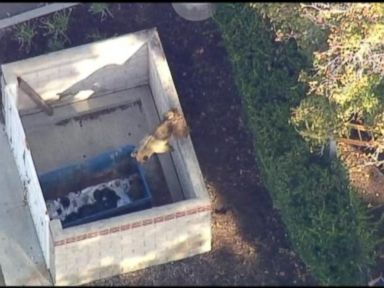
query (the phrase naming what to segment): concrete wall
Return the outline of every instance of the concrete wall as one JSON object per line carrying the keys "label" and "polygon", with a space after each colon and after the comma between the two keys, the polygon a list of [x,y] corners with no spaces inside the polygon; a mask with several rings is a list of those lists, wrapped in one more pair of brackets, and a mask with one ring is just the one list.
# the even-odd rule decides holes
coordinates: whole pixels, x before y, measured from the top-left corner
{"label": "concrete wall", "polygon": [[58,285],[69,285],[78,284],[140,269],[150,266],[178,260],[211,250],[211,218],[209,201],[198,199],[192,199],[164,206],[86,224],[65,229],[61,229],[61,223],[56,220],[51,222],[51,236],[54,240],[55,246],[53,258],[55,262],[55,273],[53,277]]}
{"label": "concrete wall", "polygon": [[[149,71],[149,81],[155,103],[159,113],[161,115],[167,111],[172,107],[177,107],[183,113],[179,99],[164,52],[158,33],[154,33],[148,43]],[[178,174],[178,177],[183,187],[184,195],[186,199],[194,198],[209,199],[196,155],[193,146],[192,139],[189,137],[185,139],[171,139],[171,143],[175,150],[171,155]]]}
{"label": "concrete wall", "polygon": [[[149,128],[146,120],[142,112],[142,102],[139,100],[143,97],[151,97],[150,92],[147,86],[142,86],[101,97],[93,97],[87,100],[56,108],[52,117],[46,116],[41,113],[23,116],[22,120],[25,126],[32,153],[35,159],[36,167],[39,174],[45,173],[66,165],[92,158],[108,150],[116,149],[125,145],[136,145],[145,134],[145,131]],[[106,110],[109,106],[110,111],[97,115],[98,111]],[[134,123],[140,123],[141,125],[130,125]]]}
{"label": "concrete wall", "polygon": [[[155,124],[159,123],[162,114],[172,107],[177,107],[182,111],[178,97],[160,41],[155,28],[126,36],[73,48],[39,57],[9,64],[2,67],[7,86],[14,87],[17,74],[25,78],[46,100],[51,101],[55,108],[54,116],[49,117],[37,109],[27,96],[16,89],[12,97],[14,114],[18,115],[16,106],[22,116],[24,127],[32,144],[32,154],[37,165],[25,168],[33,171],[32,176],[36,178],[36,171],[44,172],[73,160],[67,151],[73,150],[77,159],[82,153],[95,154],[106,148],[96,141],[92,144],[83,141],[88,136],[82,134],[75,124],[59,131],[56,124],[91,111],[132,100],[127,94],[142,89],[139,96],[142,103],[142,112],[147,123],[146,128],[136,130],[142,133],[148,133]],[[62,229],[60,221],[54,219],[44,231],[49,231],[49,239],[44,240],[43,250],[49,255],[46,260],[56,285],[75,285],[110,276],[180,259],[209,251],[211,247],[211,229],[210,200],[208,196],[190,137],[182,140],[172,140],[175,152],[158,156],[172,197],[175,203],[73,227]],[[124,120],[129,114],[121,114],[122,118],[113,112],[110,120],[89,120],[95,128],[90,129],[93,138],[98,133],[109,130],[121,132],[130,126]],[[114,69],[112,73],[96,74],[112,63],[116,65],[128,65],[121,69]],[[41,201],[42,195],[40,186],[28,186],[29,191],[34,191]],[[78,92],[92,90],[93,95],[78,100]],[[53,96],[62,91],[70,92],[68,97],[63,100],[59,100]],[[30,208],[35,217],[46,217],[45,212]],[[115,144],[129,144],[123,136]],[[60,70],[55,78],[49,77],[51,71]],[[67,143],[71,148],[60,147],[60,143]],[[81,141],[90,145],[89,150],[85,145],[82,149]],[[80,133],[76,138],[69,133]],[[15,136],[20,140],[25,134]],[[125,57],[132,54],[139,57]],[[22,128],[19,116],[18,125]],[[125,50],[128,46],[134,50]],[[40,223],[36,222],[36,230]]]}
{"label": "concrete wall", "polygon": [[51,13],[80,4],[81,3],[59,3],[55,4],[42,2],[38,3],[5,3],[4,2],[0,4],[0,30],[16,24],[36,18]]}
{"label": "concrete wall", "polygon": [[[41,96],[45,100],[51,103],[54,107],[64,105],[80,99],[85,99],[97,94],[105,94],[141,85],[148,83],[148,73],[146,40],[151,31],[144,30],[139,32],[79,46],[39,56],[2,65],[3,74],[7,84],[17,84],[16,77],[20,76],[32,86]],[[32,100],[22,91],[18,89],[16,100],[16,104],[21,115],[40,112]],[[69,95],[59,100],[57,93],[63,93]]]}
{"label": "concrete wall", "polygon": [[45,202],[38,179],[35,167],[33,162],[31,153],[20,118],[18,111],[17,111],[15,99],[16,99],[17,87],[14,85],[6,85],[4,79],[2,79],[2,98],[6,132],[9,140],[10,145],[22,183],[25,188],[25,199],[29,206],[37,234],[47,267],[49,268],[50,259],[49,246],[49,222],[50,220],[46,212],[47,210]]}

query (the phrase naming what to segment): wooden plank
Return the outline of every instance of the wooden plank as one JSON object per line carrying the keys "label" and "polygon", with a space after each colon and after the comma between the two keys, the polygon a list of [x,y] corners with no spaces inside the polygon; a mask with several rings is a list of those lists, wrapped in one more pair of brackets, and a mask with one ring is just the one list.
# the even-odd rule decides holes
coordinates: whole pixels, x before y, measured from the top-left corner
{"label": "wooden plank", "polygon": [[[33,84],[34,89],[48,103],[54,107],[62,102],[69,101],[77,96],[65,97],[56,104],[47,101],[56,101],[60,99],[57,93],[77,93],[78,91],[91,90],[98,93],[109,93],[141,85],[148,83],[148,70],[146,41],[148,37],[148,29],[136,33],[99,41],[92,43],[70,48],[31,58],[2,65],[2,71],[7,84],[17,83],[16,76],[20,76],[29,83]],[[20,90],[17,96],[17,109],[22,110],[37,109],[32,100]]]}
{"label": "wooden plank", "polygon": [[7,85],[5,91],[5,97],[7,108],[5,111],[8,115],[6,124],[8,137],[10,141],[11,150],[13,154],[20,177],[27,191],[27,201],[40,243],[44,258],[48,269],[50,264],[49,256],[49,218],[46,212],[47,210],[45,202],[37,176],[32,157],[25,135],[24,129],[16,106],[15,100],[17,91],[17,87],[14,85]]}
{"label": "wooden plank", "polygon": [[46,114],[50,116],[53,115],[53,108],[45,102],[37,92],[24,80],[20,77],[17,77],[18,84],[20,89],[22,89],[25,93],[27,95],[32,99],[34,103],[40,107]]}
{"label": "wooden plank", "polygon": [[362,138],[361,133],[359,129],[357,129],[358,134],[360,142],[361,141],[363,141]]}
{"label": "wooden plank", "polygon": [[141,98],[141,95],[148,93],[148,85],[143,85],[130,89],[121,91],[111,94],[106,94],[96,95],[89,99],[75,101],[64,104],[61,106],[56,106],[55,113],[53,116],[49,117],[40,112],[36,112],[32,114],[22,115],[22,119],[24,127],[28,133],[29,133],[37,129],[41,129],[44,126],[54,126],[65,121],[70,120],[75,117],[80,117],[87,114],[131,103]]}
{"label": "wooden plank", "polygon": [[347,144],[352,145],[366,147],[373,147],[377,145],[376,142],[377,141],[363,141],[350,139],[344,138],[338,138],[337,141]]}
{"label": "wooden plank", "polygon": [[[62,166],[78,162],[84,159],[88,159],[106,151],[111,149],[115,149],[124,145],[134,145],[139,142],[146,130],[145,116],[141,110],[142,106],[140,99],[146,94],[151,94],[148,86],[143,86],[142,89],[129,89],[120,93],[114,97],[114,95],[110,95],[81,102],[77,102],[75,106],[70,105],[55,109],[55,116],[49,117],[41,113],[27,117],[23,117],[23,122],[26,127],[26,132],[34,159],[36,168],[39,174],[47,172]],[[49,120],[57,115],[58,122],[52,122]],[[36,124],[42,124],[40,127]]]}
{"label": "wooden plank", "polygon": [[372,129],[373,128],[364,125],[351,123],[348,123],[348,125],[346,125],[357,130],[364,131],[371,131]]}

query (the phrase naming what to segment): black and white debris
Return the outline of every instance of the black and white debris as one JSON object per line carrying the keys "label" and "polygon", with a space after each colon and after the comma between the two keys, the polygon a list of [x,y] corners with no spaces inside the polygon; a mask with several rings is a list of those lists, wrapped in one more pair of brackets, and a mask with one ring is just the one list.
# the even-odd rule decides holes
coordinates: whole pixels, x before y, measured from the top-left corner
{"label": "black and white debris", "polygon": [[47,206],[48,212],[51,219],[59,219],[62,221],[69,221],[91,215],[101,211],[119,207],[126,205],[132,202],[132,201],[128,194],[131,187],[131,178],[119,178],[113,180],[89,187],[77,192],[70,192],[67,196],[59,198],[55,200],[47,200]]}

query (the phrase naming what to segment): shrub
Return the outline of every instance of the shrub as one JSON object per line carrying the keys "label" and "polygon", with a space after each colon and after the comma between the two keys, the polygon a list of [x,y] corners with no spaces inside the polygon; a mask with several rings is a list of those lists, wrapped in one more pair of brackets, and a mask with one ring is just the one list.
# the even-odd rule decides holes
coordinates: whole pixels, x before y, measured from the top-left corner
{"label": "shrub", "polygon": [[46,32],[42,36],[50,36],[48,43],[48,47],[49,51],[54,51],[58,50],[63,49],[66,43],[70,43],[70,39],[68,37],[66,33],[68,29],[69,21],[72,9],[67,9],[55,13],[51,16],[46,18],[42,18],[41,21],[42,24],[41,27]]}
{"label": "shrub", "polygon": [[36,35],[37,33],[34,25],[33,25],[29,22],[25,22],[15,26],[14,30],[15,32],[14,36],[18,41],[20,46],[19,47],[20,50],[25,49],[26,53],[29,53],[32,45],[32,40]]}
{"label": "shrub", "polygon": [[95,15],[100,15],[100,22],[103,22],[109,15],[112,19],[113,18],[113,14],[112,13],[109,9],[109,4],[105,3],[96,2],[91,4],[88,11],[92,14]]}
{"label": "shrub", "polygon": [[311,154],[308,145],[291,125],[289,121],[292,108],[297,106],[305,96],[305,87],[297,81],[300,70],[306,67],[308,62],[292,39],[287,42],[274,42],[274,33],[267,19],[263,20],[249,4],[243,3],[231,4],[219,4],[214,18],[220,30],[231,61],[236,84],[241,95],[248,125],[254,137],[254,145],[263,180],[272,197],[274,205],[279,210],[293,246],[312,273],[322,284],[345,285],[367,284],[367,269],[374,264],[376,236],[374,226],[369,222],[367,212],[351,187],[342,166],[339,162]]}

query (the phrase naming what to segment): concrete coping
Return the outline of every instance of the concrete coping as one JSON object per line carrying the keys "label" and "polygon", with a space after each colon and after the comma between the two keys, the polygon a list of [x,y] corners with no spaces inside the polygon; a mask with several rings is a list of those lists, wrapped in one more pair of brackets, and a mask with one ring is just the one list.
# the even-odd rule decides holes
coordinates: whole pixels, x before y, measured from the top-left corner
{"label": "concrete coping", "polygon": [[[51,4],[48,4],[42,7],[37,8],[24,12],[22,12],[6,18],[0,19],[0,29],[3,29],[20,23],[26,21],[54,12],[74,6],[79,4],[81,3],[55,3]],[[25,3],[14,3],[14,5],[22,5]]]}

